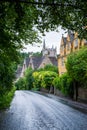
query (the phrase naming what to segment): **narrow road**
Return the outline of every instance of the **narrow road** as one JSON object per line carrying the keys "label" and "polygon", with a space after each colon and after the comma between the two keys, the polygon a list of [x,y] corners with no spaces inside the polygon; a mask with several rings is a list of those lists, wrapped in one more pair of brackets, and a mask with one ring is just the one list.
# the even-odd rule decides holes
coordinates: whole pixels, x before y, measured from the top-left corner
{"label": "narrow road", "polygon": [[1,112],[0,113],[0,130],[87,130],[87,114],[82,113],[79,111],[59,102],[47,97],[43,96],[39,94],[28,91],[16,91],[14,98],[9,109],[5,111]]}

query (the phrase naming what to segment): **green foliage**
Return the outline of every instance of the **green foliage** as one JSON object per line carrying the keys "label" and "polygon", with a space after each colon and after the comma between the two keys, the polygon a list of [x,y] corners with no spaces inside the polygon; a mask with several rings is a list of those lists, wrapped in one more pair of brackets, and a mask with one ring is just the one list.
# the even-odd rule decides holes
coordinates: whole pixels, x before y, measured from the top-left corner
{"label": "green foliage", "polygon": [[19,63],[22,67],[23,65],[24,59],[29,57],[30,53],[22,52],[20,54],[20,59]]}
{"label": "green foliage", "polygon": [[[52,84],[53,86],[53,82],[54,78],[58,75],[57,74],[56,72],[52,72],[56,70],[54,66],[49,67],[53,69],[52,71],[47,71],[44,69],[40,69],[35,71],[30,68],[27,69],[25,73],[25,82],[26,86],[25,84],[26,88],[27,89],[40,90],[41,87],[44,87],[49,89]],[[19,85],[17,88],[20,87],[20,83],[19,81],[21,80],[19,80],[17,85],[15,86]],[[46,69],[48,70],[47,67]]]}
{"label": "green foliage", "polygon": [[73,87],[73,81],[67,73],[65,73],[59,77],[56,77],[53,82],[53,85],[58,89],[65,95],[70,97],[73,98],[73,90],[74,92]]}
{"label": "green foliage", "polygon": [[[4,90],[9,89],[11,89],[14,75],[14,63],[18,63],[19,58],[19,54],[18,51],[23,47],[24,43],[28,44],[39,42],[40,37],[38,37],[38,28],[40,32],[44,33],[44,31],[54,30],[58,28],[60,25],[64,28],[70,29],[75,31],[79,33],[79,37],[87,39],[87,17],[85,12],[87,11],[87,2],[80,0],[79,1],[75,0],[66,0],[54,0],[50,0],[50,2],[46,1],[48,0],[38,0],[38,2],[30,0],[25,4],[26,1],[19,0],[21,1],[14,0],[14,2],[7,0],[5,1],[1,0],[0,3],[0,89],[4,94]],[[69,59],[68,57],[68,62],[67,69],[71,77],[81,83],[85,82],[87,78],[87,60],[86,62],[87,57],[86,56],[87,52],[85,49],[85,53],[83,52],[72,54]],[[46,83],[47,81],[49,76],[45,77]],[[72,59],[72,61],[69,60]],[[68,68],[72,67],[71,68],[71,69]],[[32,75],[31,78],[32,80]]]}
{"label": "green foliage", "polygon": [[33,80],[34,78],[33,83],[33,87],[34,89],[38,89],[39,90],[41,86],[41,82],[42,78],[40,74],[40,72],[37,72],[37,71],[33,73]]}
{"label": "green foliage", "polygon": [[40,52],[35,52],[37,53],[33,53],[32,56],[37,56],[38,57],[42,56],[42,53]]}
{"label": "green foliage", "polygon": [[[60,25],[64,28],[65,28],[79,32],[80,38],[81,36],[85,38],[87,38],[86,33],[87,33],[87,29],[84,27],[87,26],[86,13],[85,13],[87,10],[87,3],[86,1],[78,0],[80,1],[74,0],[74,3],[73,0],[53,0],[48,1],[46,0],[38,0],[38,2],[30,0],[26,2],[21,0],[19,1],[14,0],[14,2],[7,0],[9,2],[6,2],[2,0],[1,4],[0,2],[1,14],[1,22],[3,26],[2,26],[3,28],[5,24],[6,29],[8,28],[13,29],[9,32],[12,32],[13,36],[13,38],[17,38],[20,42],[20,38],[17,37],[21,37],[21,39],[25,39],[28,40],[28,43],[31,43],[32,39],[35,43],[35,39],[37,36],[37,32],[35,28],[33,28],[34,24],[37,29],[38,29],[42,32],[46,31],[53,30],[57,29]],[[5,23],[6,21],[6,25]]]}
{"label": "green foliage", "polygon": [[30,68],[28,68],[25,73],[24,77],[19,78],[17,82],[15,84],[17,90],[29,90],[33,88],[33,82],[34,78],[33,80],[33,75],[32,75],[34,71]]}
{"label": "green foliage", "polygon": [[37,70],[33,73],[33,86],[36,90],[36,88],[40,89],[42,87],[49,89],[51,88],[49,87],[53,85],[53,81],[56,76],[58,76],[58,68],[55,66],[48,64],[50,65],[47,65],[43,68],[41,68]]}
{"label": "green foliage", "polygon": [[87,79],[87,47],[83,48],[76,52],[69,55],[67,59],[66,67],[69,74],[72,79],[80,83],[86,83]]}
{"label": "green foliage", "polygon": [[34,86],[41,87],[43,87],[49,89],[51,85],[52,87],[53,83],[54,78],[58,75],[54,72],[50,71],[42,71],[38,72],[34,72],[33,74],[34,80]]}
{"label": "green foliage", "polygon": [[15,89],[17,88],[13,87],[12,88],[10,91],[4,91],[6,92],[2,95],[0,95],[0,109],[3,109],[4,107],[4,109],[10,106],[10,104],[14,95]]}
{"label": "green foliage", "polygon": [[61,90],[64,94],[69,96],[72,97],[73,97],[74,90],[73,89],[73,81],[67,73],[63,74],[60,78]]}
{"label": "green foliage", "polygon": [[[36,7],[25,5],[23,3],[15,2],[11,3],[13,2],[1,2],[0,4],[1,16],[0,14],[1,18],[0,25],[2,25],[1,27],[2,31],[2,35],[0,35],[1,37],[4,33],[4,36],[6,39],[2,39],[6,42],[5,40],[8,39],[7,40],[11,41],[11,40],[13,41],[15,46],[20,48],[23,42],[22,43],[21,39],[23,40],[27,40],[25,41],[30,43],[34,42],[38,42],[38,37],[37,39],[38,32],[33,28],[33,24],[36,14],[35,15]],[[12,39],[9,39],[10,38]]]}
{"label": "green foliage", "polygon": [[49,64],[45,66],[44,69],[46,71],[52,71],[57,73],[58,75],[58,67],[50,64]]}
{"label": "green foliage", "polygon": [[[23,48],[24,43],[28,44],[29,42],[30,44],[40,42],[40,38],[38,35],[38,29],[37,31],[38,28],[40,32],[44,33],[44,31],[54,30],[58,28],[60,25],[64,28],[71,29],[69,30],[74,30],[78,32],[80,37],[82,37],[87,38],[87,27],[86,29],[87,24],[86,13],[85,13],[87,10],[87,2],[83,2],[82,0],[76,1],[78,0],[74,0],[74,2],[71,0],[65,1],[67,0],[50,0],[50,2],[49,2],[46,0],[38,0],[38,2],[30,0],[25,4],[26,1],[19,0],[21,1],[14,0],[14,2],[7,0],[5,1],[1,0],[0,3],[0,87],[4,89],[5,88],[12,86],[13,79],[13,75],[14,71],[12,70],[14,62],[17,63],[18,63],[19,58],[19,54],[18,53],[21,48]],[[77,70],[78,66],[77,68],[74,68]],[[84,72],[85,73],[81,75],[83,75],[86,73]],[[82,70],[85,71],[85,70],[86,69]],[[40,5],[39,3],[40,1]]]}
{"label": "green foliage", "polygon": [[26,89],[31,90],[29,89],[33,88],[33,82],[34,78],[33,80],[33,75],[32,75],[34,71],[35,70],[33,70],[30,68],[28,68],[25,73],[26,85]]}
{"label": "green foliage", "polygon": [[40,88],[34,87],[30,90],[35,91],[40,91]]}
{"label": "green foliage", "polygon": [[[34,23],[35,27],[36,27],[43,33],[45,31],[53,30],[59,28],[57,27],[61,25],[64,29],[65,28],[79,32],[79,36],[87,39],[87,34],[86,36],[87,30],[87,28],[85,28],[87,25],[86,13],[85,13],[87,10],[87,2],[82,0],[77,1],[77,0],[60,0],[49,0],[51,1],[43,0],[38,0],[38,2],[35,1],[37,0],[31,0],[27,1],[27,5],[26,3],[25,5],[26,1],[21,0],[18,2],[15,0],[14,4],[15,6],[12,6],[14,7],[14,12],[17,12],[16,13],[16,16],[13,18],[16,18],[16,22],[17,26],[16,27],[22,28],[24,26],[26,28],[25,24],[26,25],[33,25],[30,23]],[[25,18],[25,22],[24,24],[24,20]],[[16,11],[15,10],[16,5]],[[28,23],[30,24],[27,24]],[[18,26],[19,25],[21,26]]]}
{"label": "green foliage", "polygon": [[22,77],[19,79],[18,80],[15,84],[16,89],[19,90],[25,90],[26,88],[26,81],[25,77]]}
{"label": "green foliage", "polygon": [[54,87],[55,87],[60,90],[61,90],[61,84],[60,77],[56,77],[53,81],[53,83]]}
{"label": "green foliage", "polygon": [[[19,63],[19,58],[20,56],[19,51],[22,47],[23,49],[23,44],[26,42],[32,43],[35,42],[39,42],[39,38],[37,37],[38,33],[34,28],[33,30],[33,20],[32,20],[34,12],[33,7],[28,6],[21,4],[18,2],[10,2],[0,1],[0,93],[4,94],[7,89],[9,89],[10,90],[13,84],[15,69],[16,69],[16,65],[14,65]],[[27,13],[27,9],[29,9],[28,11]],[[31,10],[32,7],[32,12]],[[30,12],[30,16],[29,14]],[[26,17],[27,16],[29,17]]]}
{"label": "green foliage", "polygon": [[38,57],[43,55],[39,52],[34,53],[30,52],[26,53],[28,52],[20,52],[19,62],[20,66],[22,66],[25,58],[28,58],[32,53],[32,56],[37,56]]}
{"label": "green foliage", "polygon": [[3,93],[1,94],[5,93],[6,90],[10,90],[13,84],[13,80],[15,76],[14,77],[15,68],[16,70],[15,66],[15,62],[12,63],[9,59],[8,56],[4,55],[1,57],[0,58],[0,93]]}

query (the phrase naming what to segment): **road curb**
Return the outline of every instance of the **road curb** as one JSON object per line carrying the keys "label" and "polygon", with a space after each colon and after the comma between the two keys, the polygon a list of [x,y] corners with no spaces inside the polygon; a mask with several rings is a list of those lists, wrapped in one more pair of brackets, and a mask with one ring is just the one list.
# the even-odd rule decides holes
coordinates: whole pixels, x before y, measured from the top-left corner
{"label": "road curb", "polygon": [[87,104],[81,102],[70,100],[72,99],[68,99],[66,98],[60,97],[56,95],[51,94],[42,92],[38,92],[36,93],[41,94],[48,97],[60,102],[62,102],[64,104],[69,105],[69,106],[74,108],[82,112],[87,113]]}

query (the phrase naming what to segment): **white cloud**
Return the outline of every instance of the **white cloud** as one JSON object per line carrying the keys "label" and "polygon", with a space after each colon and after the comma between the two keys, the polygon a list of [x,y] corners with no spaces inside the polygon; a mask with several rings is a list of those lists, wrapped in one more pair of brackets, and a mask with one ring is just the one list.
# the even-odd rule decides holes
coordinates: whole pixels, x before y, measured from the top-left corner
{"label": "white cloud", "polygon": [[23,50],[25,51],[23,52],[40,52],[42,49],[43,43],[44,38],[45,40],[46,46],[50,48],[51,48],[53,44],[54,47],[57,47],[57,53],[59,53],[60,44],[62,36],[62,34],[65,34],[65,32],[62,28],[61,30],[61,27],[58,28],[59,32],[52,31],[50,32],[46,32],[44,37],[42,37],[42,41],[41,45],[40,43],[38,47],[37,43],[36,45],[28,45],[24,46],[27,48]]}

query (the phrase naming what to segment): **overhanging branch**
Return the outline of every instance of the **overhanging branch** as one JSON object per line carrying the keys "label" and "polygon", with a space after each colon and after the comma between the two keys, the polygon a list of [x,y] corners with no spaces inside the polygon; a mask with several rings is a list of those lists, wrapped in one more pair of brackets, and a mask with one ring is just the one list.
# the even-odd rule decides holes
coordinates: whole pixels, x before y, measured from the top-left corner
{"label": "overhanging branch", "polygon": [[0,0],[0,2],[17,2],[22,3],[35,5],[39,5],[50,6],[54,6],[67,7],[72,7],[76,9],[80,9],[81,7],[78,6],[73,4],[66,3],[62,4],[63,3],[58,3],[44,2],[33,2],[25,0]]}

